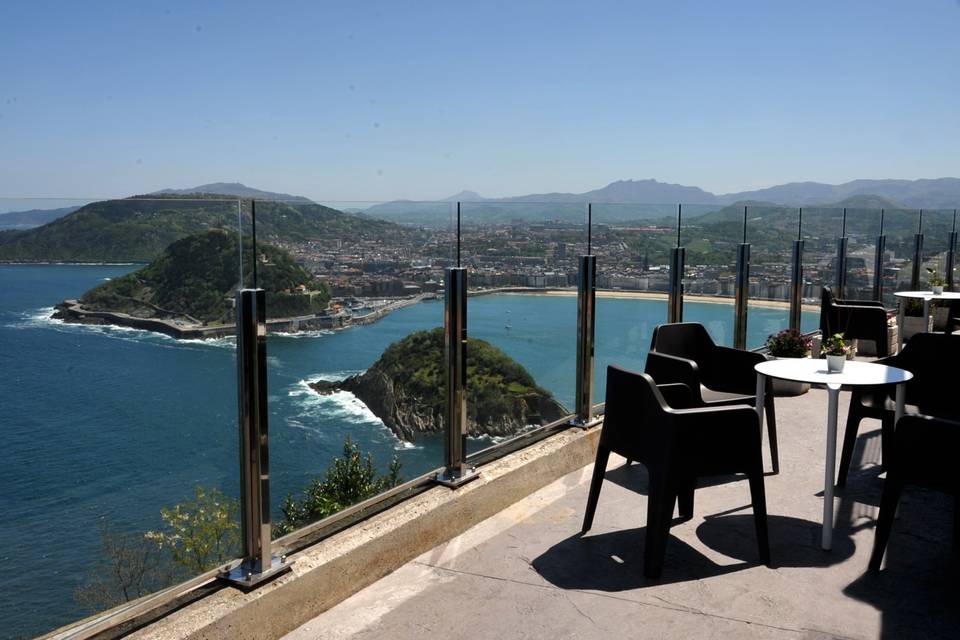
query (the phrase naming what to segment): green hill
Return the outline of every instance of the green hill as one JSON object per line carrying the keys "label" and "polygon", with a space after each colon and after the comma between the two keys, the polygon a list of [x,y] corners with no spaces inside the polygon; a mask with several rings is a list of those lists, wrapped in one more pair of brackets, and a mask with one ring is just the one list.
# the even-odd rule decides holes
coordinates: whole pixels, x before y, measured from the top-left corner
{"label": "green hill", "polygon": [[[237,233],[241,224],[244,234],[249,234],[251,225],[249,204],[245,203],[239,223],[236,201],[226,201],[213,195],[190,200],[153,196],[149,199],[135,198],[95,202],[51,223],[29,230],[0,232],[0,261],[35,262],[148,262],[157,256],[171,243],[192,234],[215,228]],[[397,226],[388,222],[350,214],[316,204],[265,201],[257,203],[257,227],[258,241],[277,243],[322,238],[380,238],[396,232]]]}
{"label": "green hill", "polygon": [[[171,244],[152,262],[144,268],[100,285],[86,292],[80,299],[81,304],[88,310],[118,312],[141,318],[183,319],[188,322],[229,323],[233,321],[232,295],[240,280],[238,238],[222,230],[211,230],[183,238]],[[258,242],[258,285],[266,290],[268,316],[274,318],[315,314],[325,309],[330,297],[325,285],[317,281],[284,250]],[[252,255],[247,241],[244,251],[244,283],[252,282]],[[300,292],[302,284],[307,292]]]}

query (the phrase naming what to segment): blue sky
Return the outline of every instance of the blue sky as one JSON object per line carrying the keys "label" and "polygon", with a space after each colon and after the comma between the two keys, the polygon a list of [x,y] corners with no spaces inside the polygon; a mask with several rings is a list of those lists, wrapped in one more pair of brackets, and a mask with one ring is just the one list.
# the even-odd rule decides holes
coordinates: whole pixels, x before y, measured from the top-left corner
{"label": "blue sky", "polygon": [[698,186],[720,193],[801,180],[841,182],[856,178],[960,176],[960,2],[953,0],[806,2],[478,2],[169,2],[4,0],[0,5],[0,196],[108,197],[227,180],[327,200],[432,199],[468,188],[490,196],[552,191],[586,191],[617,179],[650,178]]}

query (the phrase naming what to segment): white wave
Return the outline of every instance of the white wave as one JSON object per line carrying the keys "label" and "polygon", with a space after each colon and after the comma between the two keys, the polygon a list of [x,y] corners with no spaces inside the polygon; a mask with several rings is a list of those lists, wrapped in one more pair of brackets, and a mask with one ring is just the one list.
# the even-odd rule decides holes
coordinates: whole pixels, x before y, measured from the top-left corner
{"label": "white wave", "polygon": [[269,333],[269,339],[288,339],[293,340],[307,338],[316,338],[330,335],[334,335],[335,331],[328,329],[319,329],[315,330],[302,330],[295,333]]}
{"label": "white wave", "polygon": [[323,420],[337,420],[347,424],[377,427],[394,442],[394,450],[422,449],[422,445],[407,442],[399,438],[358,398],[352,393],[345,391],[339,391],[328,394],[319,394],[308,385],[319,380],[339,380],[364,371],[350,370],[315,375],[308,380],[300,380],[288,390],[288,397],[295,398],[301,413],[286,418],[285,422],[290,427],[311,432],[323,437],[324,432],[320,429],[307,423]]}
{"label": "white wave", "polygon": [[308,379],[300,380],[297,384],[294,389],[289,392],[290,396],[306,394],[318,395],[310,388],[310,384],[321,381],[332,382],[343,380],[351,376],[363,373],[366,369],[358,370],[344,370],[332,372],[320,373],[314,375]]}
{"label": "white wave", "polygon": [[236,340],[232,337],[227,337],[212,339],[187,339],[179,340],[165,334],[131,327],[108,324],[99,325],[67,322],[62,319],[52,317],[55,307],[45,307],[22,313],[19,320],[5,326],[14,329],[45,329],[63,332],[94,334],[127,341],[150,342],[169,348],[176,348],[182,345],[199,345],[207,347],[234,348]]}

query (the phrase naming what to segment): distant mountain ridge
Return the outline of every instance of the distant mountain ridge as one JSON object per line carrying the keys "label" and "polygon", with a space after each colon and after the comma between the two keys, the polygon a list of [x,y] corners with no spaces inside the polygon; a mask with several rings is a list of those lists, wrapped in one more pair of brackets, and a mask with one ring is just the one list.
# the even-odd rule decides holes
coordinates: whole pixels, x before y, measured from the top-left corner
{"label": "distant mountain ridge", "polygon": [[67,215],[79,209],[80,205],[53,209],[33,209],[25,211],[17,211],[4,213],[0,214],[0,229],[13,229],[17,228],[24,229],[40,226]]}
{"label": "distant mountain ridge", "polygon": [[872,180],[862,179],[836,185],[813,182],[802,182],[790,183],[757,190],[721,195],[720,199],[726,203],[742,200],[759,200],[794,206],[834,203],[853,196],[880,196],[891,199],[906,207],[919,208],[954,208],[960,206],[960,178],[945,177],[936,179],[901,180],[895,179]]}
{"label": "distant mountain ridge", "polygon": [[814,182],[794,182],[762,189],[720,194],[714,194],[698,187],[660,182],[654,179],[640,180],[618,180],[601,188],[581,193],[546,193],[494,198],[485,198],[472,191],[464,191],[443,201],[558,203],[623,203],[652,204],[685,203],[694,204],[730,204],[743,201],[756,201],[791,206],[810,204],[834,204],[853,196],[881,196],[894,201],[905,207],[926,208],[951,208],[960,206],[960,178],[946,178],[909,180],[893,179],[860,179],[836,185]]}
{"label": "distant mountain ridge", "polygon": [[310,204],[314,202],[307,198],[284,193],[261,190],[237,182],[231,183],[218,182],[198,186],[193,188],[177,189],[167,188],[146,195],[170,195],[187,196],[199,194],[208,194],[283,201],[297,203]]}

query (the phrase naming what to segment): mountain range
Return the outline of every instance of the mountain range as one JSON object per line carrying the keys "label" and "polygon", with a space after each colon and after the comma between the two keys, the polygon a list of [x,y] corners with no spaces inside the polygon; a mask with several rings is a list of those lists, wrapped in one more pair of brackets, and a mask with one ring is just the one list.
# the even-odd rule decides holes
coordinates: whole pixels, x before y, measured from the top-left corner
{"label": "mountain range", "polygon": [[821,205],[837,202],[851,196],[866,195],[883,196],[905,207],[920,208],[953,208],[960,205],[960,178],[901,180],[894,179],[872,180],[856,180],[836,185],[814,182],[794,182],[762,189],[721,194],[715,194],[697,187],[661,182],[653,179],[615,181],[601,188],[581,193],[562,193],[556,192],[496,198],[485,198],[473,191],[465,191],[443,200],[450,201],[524,203],[649,203],[730,204],[741,201],[759,201],[788,206]]}
{"label": "mountain range", "polygon": [[[594,214],[597,220],[649,219],[673,215],[677,203],[683,203],[685,215],[699,215],[738,202],[750,202],[793,207],[836,204],[854,197],[861,198],[856,206],[867,207],[950,209],[960,206],[960,178],[901,180],[856,180],[836,185],[813,182],[795,182],[757,190],[720,194],[715,194],[697,187],[662,182],[652,179],[615,181],[601,188],[580,193],[558,192],[487,198],[473,191],[463,191],[438,201],[423,202],[399,200],[374,205],[366,209],[349,211],[396,222],[431,225],[446,224],[453,218],[454,203],[460,202],[466,221],[500,222],[516,219],[583,219],[585,203],[595,203]],[[314,204],[306,197],[258,189],[239,183],[217,182],[184,189],[166,188],[140,197],[187,197],[203,194],[280,201],[291,204]],[[0,229],[26,229],[46,224],[75,211],[78,206],[58,209],[21,211],[0,214]]]}

